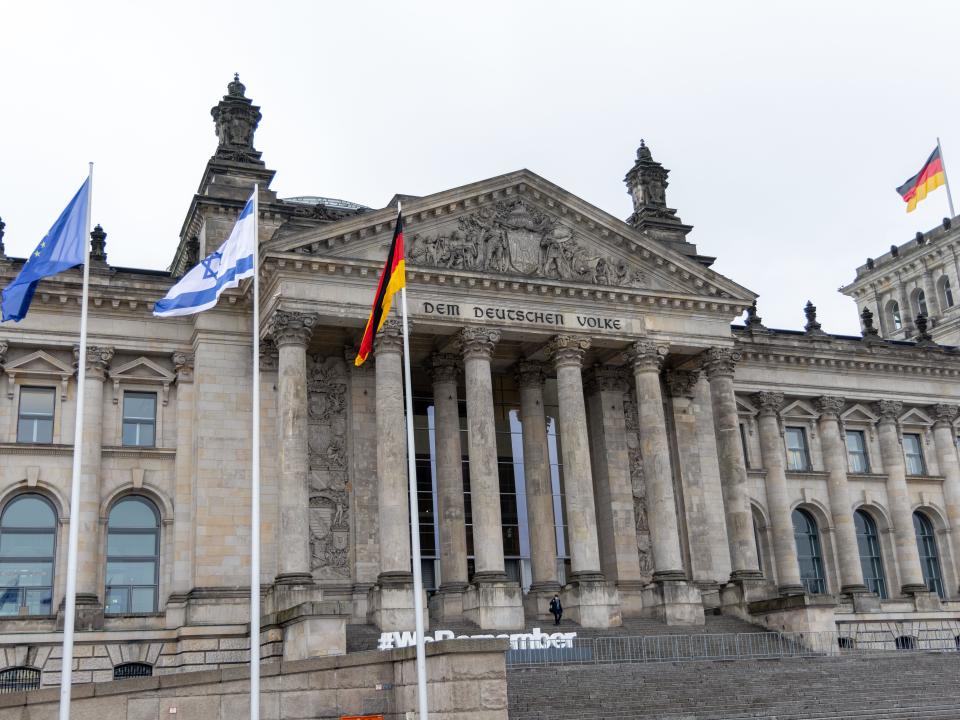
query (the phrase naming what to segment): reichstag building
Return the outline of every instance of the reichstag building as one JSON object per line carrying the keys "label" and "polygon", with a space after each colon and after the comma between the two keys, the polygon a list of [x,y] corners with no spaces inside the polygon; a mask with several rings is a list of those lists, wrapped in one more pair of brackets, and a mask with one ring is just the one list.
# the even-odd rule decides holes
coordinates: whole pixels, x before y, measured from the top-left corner
{"label": "reichstag building", "polygon": [[[722,612],[777,630],[836,630],[854,639],[931,623],[954,629],[960,608],[960,464],[958,460],[960,235],[950,221],[860,266],[842,291],[855,301],[863,332],[855,337],[824,333],[810,304],[802,331],[765,328],[750,289],[713,271],[666,197],[668,172],[642,143],[624,178],[635,211],[622,221],[525,169],[422,197],[397,196],[382,210],[322,197],[277,198],[254,138],[261,114],[236,77],[212,112],[218,144],[185,211],[179,244],[167,272],[110,266],[104,229],[93,231],[81,505],[69,507],[81,272],[74,269],[42,283],[26,320],[0,327],[0,672],[31,672],[42,685],[58,684],[68,526],[79,522],[77,680],[226,666],[247,661],[251,411],[262,415],[262,657],[295,659],[344,651],[347,624],[410,631],[414,625],[401,348],[398,322],[390,319],[376,339],[375,355],[359,369],[352,364],[401,201],[406,221],[420,538],[430,626],[516,630],[546,623],[548,599],[559,591],[569,619],[583,627],[614,628],[630,617],[650,617],[671,625],[703,624],[705,612]],[[215,309],[186,318],[154,319],[151,304],[227,237],[255,182],[260,184],[261,299],[260,378],[252,377],[250,283],[225,294]],[[4,255],[0,224],[0,284],[8,284],[24,261]],[[252,382],[260,382],[262,407],[251,408]]]}

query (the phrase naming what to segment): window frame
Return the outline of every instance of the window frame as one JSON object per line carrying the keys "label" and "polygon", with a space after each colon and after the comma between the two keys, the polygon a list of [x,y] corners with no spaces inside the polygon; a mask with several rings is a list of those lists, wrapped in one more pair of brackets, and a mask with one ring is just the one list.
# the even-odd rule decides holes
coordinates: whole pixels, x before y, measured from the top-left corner
{"label": "window frame", "polygon": [[[902,446],[906,476],[912,476],[919,477],[928,475],[928,470],[923,451],[923,438],[921,432],[904,432],[902,435]],[[914,455],[908,454],[907,449],[907,438],[915,439],[917,444],[917,453],[915,456],[919,458],[920,472],[912,472],[910,460]]]}
{"label": "window frame", "polygon": [[[946,599],[943,570],[943,563],[936,537],[936,528],[933,522],[926,513],[918,509],[912,513],[917,548],[924,582],[930,592],[936,592],[941,599]],[[933,547],[933,554],[925,554],[924,549],[921,545],[921,539],[927,548]],[[925,531],[921,535],[921,529]],[[934,573],[929,572],[934,569]]]}
{"label": "window frame", "polygon": [[[807,435],[807,428],[801,425],[784,426],[784,443],[786,455],[786,470],[789,472],[810,472],[812,469],[809,441]],[[798,431],[800,436],[802,445],[799,449],[802,453],[802,460],[803,462],[801,467],[794,467],[792,461],[793,453],[797,451],[797,448],[791,448],[788,441],[791,431]]]}
{"label": "window frame", "polygon": [[[29,607],[25,602],[27,590],[40,590],[49,588],[49,613],[27,614],[32,617],[47,617],[55,615],[54,600],[56,589],[56,575],[57,545],[59,525],[59,516],[56,506],[45,496],[36,492],[21,492],[9,498],[0,512],[0,539],[4,535],[27,535],[50,534],[52,541],[50,556],[17,555],[0,558],[0,562],[43,563],[49,562],[50,585],[16,586],[20,598],[17,615],[4,615],[0,614],[0,618],[24,617],[20,611]],[[51,527],[31,526],[4,528],[3,519],[14,504],[28,498],[36,499],[46,504],[54,517]],[[4,594],[13,588],[5,587]]]}
{"label": "window frame", "polygon": [[887,306],[889,313],[889,319],[894,331],[898,331],[903,329],[902,313],[898,301],[894,299],[888,302]]}
{"label": "window frame", "polygon": [[[56,423],[57,387],[48,385],[20,384],[18,388],[17,409],[17,420],[15,432],[15,443],[25,445],[53,445],[56,438]],[[26,440],[20,440],[21,426],[25,418],[23,410],[23,399],[24,391],[39,391],[49,392],[52,401],[52,405],[49,417],[33,413],[28,414],[27,420],[35,422],[33,436],[36,437],[37,422],[49,419],[50,425],[50,441]]]}
{"label": "window frame", "polygon": [[[887,583],[882,554],[879,529],[876,521],[870,513],[862,508],[857,508],[854,512],[854,522],[857,539],[858,550],[864,582],[869,590],[877,595],[882,599],[888,599]],[[865,518],[863,525],[868,532],[861,533],[857,523],[857,517]],[[861,539],[862,537],[868,546],[869,554],[864,555],[864,546]],[[866,562],[872,571],[870,578],[864,566]]]}
{"label": "window frame", "polygon": [[[848,472],[854,474],[867,474],[871,473],[871,464],[866,432],[862,429],[858,428],[847,428],[844,433],[844,440],[847,456],[847,464]],[[860,470],[855,470],[852,465],[851,457],[857,453],[851,453],[848,438],[851,434],[858,436],[860,440],[860,450],[859,454],[862,455],[864,469]]]}
{"label": "window frame", "polygon": [[[137,388],[124,388],[120,400],[121,415],[120,442],[121,447],[136,448],[158,448],[158,433],[160,428],[159,415],[159,393],[154,390],[144,390]],[[141,426],[152,425],[153,431],[153,443],[147,444],[138,442],[129,444],[125,442],[125,432],[128,422],[126,402],[128,396],[151,396],[153,400],[153,416],[152,423],[143,418],[135,418],[129,421],[137,427],[137,438],[139,439]]]}
{"label": "window frame", "polygon": [[[117,498],[113,503],[107,515],[107,534],[104,552],[105,561],[104,590],[104,614],[111,617],[152,614],[159,612],[160,571],[162,542],[161,536],[162,518],[159,508],[155,502],[147,496],[138,494],[128,494]],[[125,527],[115,528],[117,534],[128,535],[153,535],[155,539],[154,546],[155,550],[153,556],[113,555],[109,554],[109,542],[111,533],[110,516],[120,504],[132,501],[143,503],[153,514],[157,525],[149,528]],[[108,584],[110,561],[117,562],[153,562],[154,567],[153,585],[148,585],[132,583],[128,584]],[[152,611],[132,610],[133,590],[143,588],[153,587]],[[108,601],[111,590],[127,590],[127,609],[123,611],[110,612]]]}
{"label": "window frame", "polygon": [[[820,535],[819,525],[812,513],[802,507],[796,507],[791,514],[796,550],[801,582],[809,594],[827,594],[828,590],[827,585],[823,546]],[[794,518],[798,514],[805,519],[808,528],[802,533],[807,539],[811,554],[807,556],[801,556],[800,533]],[[809,560],[815,572],[814,576],[804,576],[804,560]]]}

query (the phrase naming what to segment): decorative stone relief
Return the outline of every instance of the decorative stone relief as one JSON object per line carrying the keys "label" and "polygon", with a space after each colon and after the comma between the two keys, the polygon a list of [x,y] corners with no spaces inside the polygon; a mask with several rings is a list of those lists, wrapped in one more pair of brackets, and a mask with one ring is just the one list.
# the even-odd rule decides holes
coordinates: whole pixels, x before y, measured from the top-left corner
{"label": "decorative stone relief", "polygon": [[458,219],[456,229],[439,231],[433,234],[414,234],[408,252],[409,262],[419,265],[568,280],[623,287],[651,287],[651,278],[625,261],[598,254],[596,249],[588,247],[576,232],[555,218],[529,206],[523,199],[517,199],[482,208]]}
{"label": "decorative stone relief", "polygon": [[631,388],[624,398],[625,427],[629,461],[629,469],[633,495],[638,551],[641,571],[647,580],[651,579],[654,568],[651,542],[647,511],[646,490],[642,458],[639,446],[639,425],[637,400],[635,390]]}
{"label": "decorative stone relief", "polygon": [[349,555],[350,521],[348,491],[348,468],[346,452],[346,414],[347,371],[343,357],[309,356],[307,366],[308,415],[308,438],[310,469],[309,521],[311,548],[311,570],[318,581],[342,582],[350,578]]}

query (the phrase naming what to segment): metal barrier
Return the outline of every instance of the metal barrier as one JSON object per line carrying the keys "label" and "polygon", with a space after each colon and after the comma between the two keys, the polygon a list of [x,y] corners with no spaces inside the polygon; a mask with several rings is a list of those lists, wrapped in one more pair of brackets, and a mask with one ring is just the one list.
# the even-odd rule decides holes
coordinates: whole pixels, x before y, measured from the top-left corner
{"label": "metal barrier", "polygon": [[957,652],[960,647],[960,637],[947,630],[918,630],[918,635],[896,636],[892,633],[883,636],[874,632],[858,637],[832,632],[758,632],[754,633],[666,635],[575,638],[572,647],[525,648],[507,651],[506,658],[507,668],[576,664],[598,664],[734,660],[861,655],[910,652]]}

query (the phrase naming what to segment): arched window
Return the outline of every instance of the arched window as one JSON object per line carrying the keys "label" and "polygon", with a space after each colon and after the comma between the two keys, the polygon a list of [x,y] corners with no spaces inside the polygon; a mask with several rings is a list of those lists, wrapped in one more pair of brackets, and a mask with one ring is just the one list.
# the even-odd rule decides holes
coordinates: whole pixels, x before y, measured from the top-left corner
{"label": "arched window", "polygon": [[114,667],[114,680],[138,677],[152,677],[152,666],[146,663],[138,662],[129,662],[119,664]]}
{"label": "arched window", "polygon": [[16,497],[7,504],[0,516],[0,616],[33,615],[51,615],[51,608],[54,569],[56,522],[56,513],[51,503],[38,494],[25,494]]}
{"label": "arched window", "polygon": [[893,300],[888,303],[887,308],[888,308],[889,320],[895,330],[899,330],[902,329],[902,322],[899,305],[897,301]]}
{"label": "arched window", "polygon": [[943,308],[948,308],[954,306],[954,300],[951,286],[949,278],[945,275],[942,275],[938,283],[941,303]]}
{"label": "arched window", "polygon": [[812,594],[822,594],[826,592],[823,568],[823,562],[818,530],[816,522],[812,516],[804,510],[796,509],[792,515],[799,567],[802,581],[808,592]]}
{"label": "arched window", "polygon": [[859,553],[864,582],[870,591],[877,594],[881,598],[887,598],[887,594],[878,534],[875,522],[869,514],[862,510],[857,510],[854,514]]}
{"label": "arched window", "polygon": [[106,589],[105,613],[122,614],[155,612],[157,608],[159,557],[159,515],[153,503],[141,496],[128,496],[116,503],[110,512],[108,520]]}
{"label": "arched window", "polygon": [[922,513],[918,511],[913,513],[913,519],[917,543],[924,580],[930,592],[936,592],[941,598],[945,597],[940,563],[934,530],[930,520]]}
{"label": "arched window", "polygon": [[929,316],[927,305],[925,297],[925,292],[922,290],[918,290],[916,294],[916,303],[918,314],[922,314],[925,316]]}
{"label": "arched window", "polygon": [[41,674],[39,669],[28,667],[13,667],[0,671],[0,694],[28,691],[37,689],[40,685]]}

